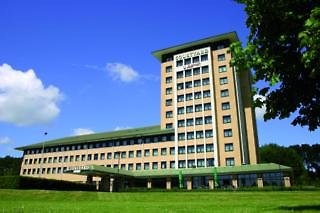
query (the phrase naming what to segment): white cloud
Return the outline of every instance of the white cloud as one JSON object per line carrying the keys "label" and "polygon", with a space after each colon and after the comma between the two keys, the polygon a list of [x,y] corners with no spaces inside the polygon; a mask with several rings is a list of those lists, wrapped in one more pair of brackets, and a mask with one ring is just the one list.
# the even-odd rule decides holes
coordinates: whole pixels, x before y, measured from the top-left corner
{"label": "white cloud", "polygon": [[36,124],[41,124],[48,123],[58,116],[61,111],[57,105],[62,98],[62,95],[57,87],[49,85],[46,89],[42,82],[36,75],[34,71],[30,69],[25,72],[13,69],[10,65],[4,64],[0,66],[0,121],[5,122],[13,123],[20,126],[24,126]]}
{"label": "white cloud", "polygon": [[73,130],[73,135],[77,136],[82,135],[92,134],[95,133],[93,130],[85,128],[77,128]]}
{"label": "white cloud", "polygon": [[129,66],[121,63],[107,63],[106,65],[106,69],[110,74],[114,80],[119,80],[125,82],[130,82],[135,80],[139,77],[139,73]]}
{"label": "white cloud", "polygon": [[130,129],[132,128],[128,126],[124,127],[122,126],[118,126],[113,130],[116,131],[123,130]]}
{"label": "white cloud", "polygon": [[1,137],[0,140],[0,145],[8,144],[12,143],[11,139],[8,137]]}
{"label": "white cloud", "polygon": [[[261,108],[257,107],[255,109],[256,119],[260,120],[264,120],[263,117],[266,111],[266,107],[264,104]],[[259,98],[263,101],[265,100],[265,97],[260,95],[256,95],[254,96],[254,100],[255,100]]]}

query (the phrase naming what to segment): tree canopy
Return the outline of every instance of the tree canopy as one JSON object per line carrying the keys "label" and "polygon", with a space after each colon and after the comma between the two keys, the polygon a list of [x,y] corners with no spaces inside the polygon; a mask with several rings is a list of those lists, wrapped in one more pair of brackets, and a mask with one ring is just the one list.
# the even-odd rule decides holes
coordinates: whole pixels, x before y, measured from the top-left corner
{"label": "tree canopy", "polygon": [[267,82],[268,86],[255,89],[254,94],[266,97],[256,99],[255,106],[266,105],[266,112],[264,116],[264,121],[277,118],[281,119],[286,118],[294,113],[293,125],[307,126],[311,132],[320,126],[320,20],[320,0],[280,0],[276,1],[260,0],[235,0],[244,5],[247,16],[246,24],[250,31],[246,47],[242,47],[241,42],[233,43],[230,48],[234,58],[230,63],[239,70],[248,69],[252,69],[254,73],[253,79],[254,83],[260,81]]}

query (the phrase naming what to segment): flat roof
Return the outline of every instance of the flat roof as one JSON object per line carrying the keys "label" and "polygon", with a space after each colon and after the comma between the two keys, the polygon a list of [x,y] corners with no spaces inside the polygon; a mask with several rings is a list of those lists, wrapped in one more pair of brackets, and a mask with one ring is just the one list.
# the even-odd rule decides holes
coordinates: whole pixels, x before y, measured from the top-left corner
{"label": "flat roof", "polygon": [[213,175],[215,172],[220,175],[245,174],[259,173],[270,172],[291,172],[293,168],[286,166],[281,165],[273,163],[265,163],[263,164],[246,165],[236,166],[217,167],[203,168],[196,168],[174,169],[148,170],[136,171],[131,171],[118,169],[96,165],[92,165],[84,166],[85,168],[76,169],[72,170],[72,169],[65,171],[68,173],[82,175],[104,176],[108,175],[119,176],[123,176],[139,178],[154,178],[171,177],[175,177],[179,176],[180,171],[183,175],[192,176],[198,176],[200,175],[207,176]]}
{"label": "flat roof", "polygon": [[165,134],[174,133],[174,129],[163,129],[158,125],[154,126],[151,126],[139,128],[134,128],[116,131],[107,132],[91,134],[78,136],[74,136],[57,139],[33,144],[26,146],[18,147],[14,149],[18,150],[22,150],[21,151],[32,148],[52,147],[53,146],[66,145],[79,144],[91,142],[97,142],[101,141],[114,140],[130,138],[136,137],[147,136],[152,136]]}
{"label": "flat roof", "polygon": [[175,53],[185,49],[187,49],[193,46],[197,46],[206,44],[213,43],[224,40],[228,40],[231,42],[239,41],[237,34],[234,30],[233,32],[226,33],[217,35],[194,41],[185,43],[167,48],[159,50],[153,51],[152,54],[154,56],[159,60],[161,61],[162,56],[168,54]]}

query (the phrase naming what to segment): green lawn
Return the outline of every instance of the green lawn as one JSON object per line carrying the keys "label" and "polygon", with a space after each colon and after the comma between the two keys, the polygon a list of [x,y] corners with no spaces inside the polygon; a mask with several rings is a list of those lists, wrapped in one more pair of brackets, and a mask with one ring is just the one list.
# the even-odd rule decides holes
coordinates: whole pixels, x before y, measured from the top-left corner
{"label": "green lawn", "polygon": [[152,213],[161,212],[232,212],[236,213],[243,212],[291,212],[295,211],[300,212],[320,212],[320,191],[280,191],[232,192],[155,192],[112,193],[102,192],[84,192],[32,190],[0,190],[0,213],[5,212],[98,212],[148,212]]}

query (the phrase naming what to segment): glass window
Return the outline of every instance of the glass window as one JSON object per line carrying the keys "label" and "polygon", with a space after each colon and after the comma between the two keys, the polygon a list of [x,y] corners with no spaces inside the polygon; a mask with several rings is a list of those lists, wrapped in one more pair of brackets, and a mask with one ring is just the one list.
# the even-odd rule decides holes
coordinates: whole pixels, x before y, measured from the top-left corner
{"label": "glass window", "polygon": [[184,60],[184,64],[187,65],[191,64],[191,58],[188,58]]}
{"label": "glass window", "polygon": [[195,162],[195,160],[188,160],[188,168],[195,168],[196,167]]}
{"label": "glass window", "polygon": [[161,162],[161,169],[166,169],[167,167],[167,163],[165,162]]}
{"label": "glass window", "polygon": [[182,66],[183,64],[183,60],[180,60],[176,61],[176,67]]}
{"label": "glass window", "polygon": [[136,153],[136,157],[141,157],[142,155],[142,151],[141,150],[137,150]]}
{"label": "glass window", "polygon": [[226,158],[226,166],[234,166],[235,165],[234,160],[234,158]]}
{"label": "glass window", "polygon": [[187,122],[187,126],[193,126],[194,125],[194,121],[192,117],[191,119],[187,119],[186,124]]}
{"label": "glass window", "polygon": [[187,149],[187,153],[194,153],[195,151],[195,150],[194,146],[188,146]]}
{"label": "glass window", "polygon": [[174,147],[170,147],[170,155],[175,155],[175,148]]}
{"label": "glass window", "polygon": [[206,152],[213,152],[214,151],[214,147],[213,144],[207,144],[206,147]]}
{"label": "glass window", "polygon": [[201,61],[207,61],[208,59],[208,54],[204,54],[206,55],[201,55]]}
{"label": "glass window", "polygon": [[186,93],[186,101],[192,100],[193,98],[193,94],[192,93],[188,93],[187,95]]}
{"label": "glass window", "polygon": [[211,103],[205,103],[204,106],[204,111],[211,110]]}
{"label": "glass window", "polygon": [[128,165],[128,170],[133,170],[133,164],[131,163],[129,164]]}
{"label": "glass window", "polygon": [[192,60],[193,63],[199,63],[200,61],[199,56],[195,56],[197,57],[193,57]]}
{"label": "glass window", "polygon": [[150,151],[151,150],[147,149],[145,150],[144,151],[144,156],[146,157],[150,156]]}
{"label": "glass window", "polygon": [[100,160],[105,160],[105,153],[101,153],[100,156]]}
{"label": "glass window", "polygon": [[204,151],[204,145],[198,145],[196,146],[197,152],[198,153],[203,153]]}
{"label": "glass window", "polygon": [[201,112],[202,110],[202,104],[197,104],[199,105],[195,105],[195,112]]}
{"label": "glass window", "polygon": [[194,83],[194,87],[198,87],[201,86],[201,80],[195,80]]}
{"label": "glass window", "polygon": [[228,102],[223,102],[222,105],[222,110],[226,110],[230,109],[230,103]]}
{"label": "glass window", "polygon": [[220,92],[220,96],[223,97],[228,97],[229,95],[229,90],[227,89],[222,90]]}
{"label": "glass window", "polygon": [[[80,161],[80,155],[76,155],[76,159],[75,160],[76,162]],[[49,157],[49,159],[50,159],[50,158]]]}
{"label": "glass window", "polygon": [[214,158],[207,158],[207,166],[209,167],[213,167],[214,165]]}
{"label": "glass window", "polygon": [[107,159],[111,159],[112,157],[112,153],[107,153]]}
{"label": "glass window", "polygon": [[205,90],[207,91],[203,91],[203,97],[205,98],[210,97],[211,93],[210,95],[210,90]]}
{"label": "glass window", "polygon": [[167,94],[172,94],[172,88],[170,87],[171,88],[166,88],[166,94],[169,95]]}
{"label": "glass window", "polygon": [[229,152],[234,150],[233,145],[233,143],[228,143],[226,144],[225,145],[225,152]]}
{"label": "glass window", "polygon": [[170,161],[170,168],[175,168],[175,161]]}
{"label": "glass window", "polygon": [[187,140],[191,140],[194,139],[194,132],[187,132]]}
{"label": "glass window", "polygon": [[172,66],[167,66],[166,69],[166,73],[172,72]]}
{"label": "glass window", "polygon": [[205,124],[211,124],[212,122],[212,116],[206,116],[205,119]]}
{"label": "glass window", "polygon": [[231,123],[231,115],[224,115],[223,118],[223,122],[224,124],[229,123]]}
{"label": "glass window", "polygon": [[188,81],[190,82],[186,82],[185,85],[186,89],[191,88],[192,88],[192,81]]}
{"label": "glass window", "polygon": [[150,168],[150,164],[148,163],[144,163],[144,170],[149,170]]}
{"label": "glass window", "polygon": [[167,111],[166,114],[166,118],[172,118],[173,116],[173,115],[172,111]]}
{"label": "glass window", "polygon": [[177,86],[177,90],[181,90],[184,89],[184,84],[182,83],[178,83]]}
{"label": "glass window", "polygon": [[125,164],[121,164],[121,170],[125,170],[126,169],[126,165]]}
{"label": "glass window", "polygon": [[192,76],[192,70],[190,69],[186,70],[185,71],[185,77],[189,77]]}
{"label": "glass window", "polygon": [[205,130],[205,136],[206,138],[210,138],[213,137],[213,131],[211,130]]}
{"label": "glass window", "polygon": [[207,66],[202,66],[204,67],[201,67],[203,75],[204,74],[209,72],[209,67]]}
{"label": "glass window", "polygon": [[129,158],[133,158],[134,156],[134,151],[129,151]]}
{"label": "glass window", "polygon": [[178,140],[185,140],[185,133],[178,133]]}
{"label": "glass window", "polygon": [[173,128],[173,124],[171,123],[167,123],[166,125],[166,129],[172,129]]}
{"label": "glass window", "polygon": [[210,80],[208,79],[210,78],[204,78],[202,81],[203,86],[208,85],[209,85]]}
{"label": "glass window", "polygon": [[94,160],[98,160],[99,159],[98,155],[99,156],[97,152],[95,155],[94,153]]}
{"label": "glass window", "polygon": [[178,107],[177,112],[178,116],[180,114],[184,114],[184,107]]}
{"label": "glass window", "polygon": [[192,113],[193,111],[193,106],[187,106],[186,109],[186,113]]}
{"label": "glass window", "polygon": [[185,120],[178,120],[178,127],[184,127],[185,125]]}
{"label": "glass window", "polygon": [[114,152],[114,159],[119,159],[120,155],[120,152]]}
{"label": "glass window", "polygon": [[197,167],[204,167],[205,166],[205,162],[204,159],[198,159],[197,162]]}
{"label": "glass window", "polygon": [[172,77],[166,77],[166,83],[172,83]]}
{"label": "glass window", "polygon": [[224,137],[232,137],[232,129],[225,129],[224,132]]}
{"label": "glass window", "polygon": [[203,138],[203,134],[204,136],[203,131],[196,131],[196,138],[198,139]]}
{"label": "glass window", "polygon": [[193,71],[193,75],[199,75],[200,73],[200,68],[194,68]]}
{"label": "glass window", "polygon": [[163,156],[167,155],[167,148],[161,148],[161,155]]}
{"label": "glass window", "polygon": [[177,102],[183,102],[184,100],[184,95],[178,95],[177,98]]}
{"label": "glass window", "polygon": [[220,78],[220,85],[228,84],[228,80],[227,77],[224,77]]}
{"label": "glass window", "polygon": [[136,170],[141,170],[141,163],[137,163],[136,166]]}
{"label": "glass window", "polygon": [[153,149],[152,154],[154,156],[158,156],[158,149]]}
{"label": "glass window", "polygon": [[158,162],[153,162],[152,164],[152,168],[153,170],[157,170],[158,168]]}
{"label": "glass window", "polygon": [[219,73],[226,72],[227,70],[227,69],[226,65],[222,65],[224,66],[219,66],[218,71],[219,69]]}
{"label": "glass window", "polygon": [[126,152],[121,152],[121,158],[126,158]]}
{"label": "glass window", "polygon": [[177,79],[185,77],[184,76],[183,71],[179,71],[178,73],[177,71]]}
{"label": "glass window", "polygon": [[179,160],[178,163],[178,167],[181,168],[185,168],[186,167],[185,162],[185,160]]}
{"label": "glass window", "polygon": [[225,54],[219,54],[217,58],[218,58],[218,61],[224,61],[225,59]]}
{"label": "glass window", "polygon": [[198,125],[202,125],[203,123],[203,118],[201,117],[197,117],[195,120],[195,124]]}
{"label": "glass window", "polygon": [[201,92],[195,92],[194,94],[194,98],[197,99],[201,99]]}

